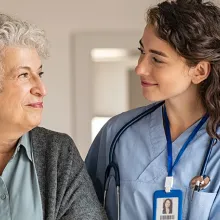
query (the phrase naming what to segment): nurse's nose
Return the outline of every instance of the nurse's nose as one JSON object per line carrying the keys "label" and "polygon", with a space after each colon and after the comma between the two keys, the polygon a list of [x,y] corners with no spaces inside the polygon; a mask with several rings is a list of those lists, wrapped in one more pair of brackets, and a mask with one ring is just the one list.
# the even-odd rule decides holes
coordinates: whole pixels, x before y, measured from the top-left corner
{"label": "nurse's nose", "polygon": [[149,75],[150,69],[150,65],[149,67],[147,56],[145,55],[141,55],[138,61],[138,63],[135,69],[135,71],[138,76]]}

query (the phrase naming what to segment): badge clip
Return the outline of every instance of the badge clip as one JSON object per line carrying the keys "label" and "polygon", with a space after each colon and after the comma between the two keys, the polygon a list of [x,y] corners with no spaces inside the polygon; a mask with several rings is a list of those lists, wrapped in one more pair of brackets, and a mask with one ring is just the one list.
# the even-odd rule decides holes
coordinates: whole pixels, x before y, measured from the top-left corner
{"label": "badge clip", "polygon": [[170,193],[171,190],[173,186],[173,176],[168,176],[167,178],[166,176],[165,185],[165,191],[166,193]]}

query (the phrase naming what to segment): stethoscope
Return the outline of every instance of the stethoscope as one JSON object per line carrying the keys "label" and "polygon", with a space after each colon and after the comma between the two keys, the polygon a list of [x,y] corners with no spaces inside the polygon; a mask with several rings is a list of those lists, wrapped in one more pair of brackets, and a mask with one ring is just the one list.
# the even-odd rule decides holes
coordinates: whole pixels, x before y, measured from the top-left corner
{"label": "stethoscope", "polygon": [[[107,167],[105,172],[104,189],[104,206],[106,209],[106,199],[109,187],[110,180],[110,176],[112,176],[115,180],[116,192],[117,214],[117,219],[120,220],[120,172],[118,164],[114,160],[114,156],[116,145],[119,139],[124,132],[131,126],[146,116],[150,114],[164,104],[164,100],[143,112],[138,115],[125,124],[117,133],[114,138],[111,144],[109,154],[109,163]],[[211,154],[214,140],[215,139],[211,138],[205,157],[200,173],[200,175],[193,178],[191,182],[191,187],[195,189],[193,190],[199,191],[203,189],[209,185],[210,179],[205,173],[206,173],[206,168],[208,164]],[[111,175],[111,174],[112,169],[114,171],[114,175]]]}

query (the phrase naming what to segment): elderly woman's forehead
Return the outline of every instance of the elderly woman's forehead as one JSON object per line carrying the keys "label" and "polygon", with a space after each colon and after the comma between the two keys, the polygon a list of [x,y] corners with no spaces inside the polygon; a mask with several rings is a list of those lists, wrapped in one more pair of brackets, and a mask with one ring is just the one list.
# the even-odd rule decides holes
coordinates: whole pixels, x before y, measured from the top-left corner
{"label": "elderly woman's forehead", "polygon": [[5,67],[15,68],[26,67],[26,66],[31,68],[31,67],[35,68],[34,67],[40,68],[38,67],[41,66],[41,61],[40,57],[37,52],[36,49],[32,48],[13,47],[8,47],[7,49],[6,47],[4,54],[3,54],[1,59],[2,63]]}

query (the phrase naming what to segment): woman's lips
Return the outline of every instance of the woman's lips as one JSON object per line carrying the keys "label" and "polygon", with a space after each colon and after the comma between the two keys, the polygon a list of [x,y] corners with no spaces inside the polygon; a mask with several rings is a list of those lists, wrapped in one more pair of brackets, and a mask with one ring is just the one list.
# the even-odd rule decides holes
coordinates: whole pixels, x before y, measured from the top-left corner
{"label": "woman's lips", "polygon": [[29,106],[35,108],[43,108],[43,102],[37,102],[35,103],[31,103],[26,106]]}
{"label": "woman's lips", "polygon": [[159,84],[152,83],[145,81],[141,81],[141,85],[144,87],[150,87],[158,85]]}

